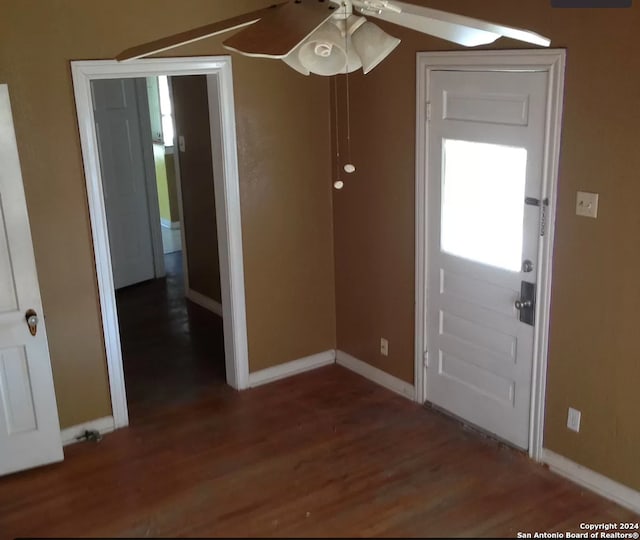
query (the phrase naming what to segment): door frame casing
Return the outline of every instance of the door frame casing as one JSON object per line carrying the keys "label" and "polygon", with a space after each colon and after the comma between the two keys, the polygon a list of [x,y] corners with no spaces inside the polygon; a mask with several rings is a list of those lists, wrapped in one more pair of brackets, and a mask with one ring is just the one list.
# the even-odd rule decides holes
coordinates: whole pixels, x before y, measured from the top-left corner
{"label": "door frame casing", "polygon": [[216,188],[216,196],[221,195],[216,208],[221,215],[218,221],[218,241],[220,255],[226,375],[228,384],[238,390],[247,389],[249,372],[239,182],[237,155],[235,115],[231,58],[227,56],[205,57],[142,59],[126,62],[109,60],[91,61],[72,61],[71,66],[93,240],[93,244],[114,422],[116,429],[129,424],[121,347],[104,200],[92,103],[91,81],[96,79],[139,78],[163,75],[175,76],[186,75],[217,75],[218,86],[220,122],[222,130],[222,163],[218,164],[222,174]]}
{"label": "door frame casing", "polygon": [[432,71],[544,71],[549,74],[548,83],[544,152],[542,199],[549,198],[549,205],[547,210],[545,236],[540,238],[538,250],[538,284],[532,372],[532,384],[530,417],[529,456],[539,462],[542,458],[547,362],[551,297],[552,257],[554,240],[560,146],[566,51],[562,49],[544,49],[537,50],[462,51],[417,53],[416,154],[416,222],[415,241],[416,264],[415,285],[416,289],[415,334],[415,379],[416,401],[423,404],[426,400],[426,383],[425,352],[429,350],[426,335],[427,322],[426,311],[428,299],[427,281],[428,262],[427,258],[428,158],[429,127],[426,121],[430,99],[429,90]]}

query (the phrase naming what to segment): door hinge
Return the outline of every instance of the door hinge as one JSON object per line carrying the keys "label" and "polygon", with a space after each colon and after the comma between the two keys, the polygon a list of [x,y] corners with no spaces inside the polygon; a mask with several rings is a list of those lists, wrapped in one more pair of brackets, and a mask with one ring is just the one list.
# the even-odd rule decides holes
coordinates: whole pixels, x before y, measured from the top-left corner
{"label": "door hinge", "polygon": [[424,351],[423,356],[423,364],[425,368],[428,368],[429,366],[429,358],[428,351]]}
{"label": "door hinge", "polygon": [[430,102],[426,102],[426,117],[427,121],[430,121],[431,119],[431,104]]}

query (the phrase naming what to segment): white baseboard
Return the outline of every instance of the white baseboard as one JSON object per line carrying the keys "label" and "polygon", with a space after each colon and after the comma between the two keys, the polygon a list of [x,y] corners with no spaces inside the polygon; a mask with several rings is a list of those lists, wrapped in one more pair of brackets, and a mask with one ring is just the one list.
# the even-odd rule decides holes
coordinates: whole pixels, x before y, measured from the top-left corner
{"label": "white baseboard", "polygon": [[114,431],[115,427],[113,416],[109,416],[90,421],[82,424],[80,424],[61,430],[61,434],[62,444],[66,446],[80,441],[76,438],[82,435],[85,430],[97,430],[99,433],[104,434]]}
{"label": "white baseboard", "polygon": [[161,225],[163,228],[170,229],[179,229],[180,227],[180,222],[172,222],[164,218],[161,218]]}
{"label": "white baseboard", "polygon": [[543,449],[542,454],[542,462],[547,464],[552,471],[578,484],[639,514],[640,514],[640,492],[615,481],[556,453],[547,449]]}
{"label": "white baseboard", "polygon": [[334,350],[329,350],[324,352],[309,356],[255,372],[249,374],[249,387],[254,387],[269,383],[311,370],[335,363],[336,354]]}
{"label": "white baseboard", "polygon": [[415,390],[414,386],[383,371],[342,351],[338,350],[336,353],[336,363],[406,398],[415,401]]}
{"label": "white baseboard", "polygon": [[222,304],[192,289],[188,289],[186,295],[188,299],[206,309],[216,314],[221,317],[223,317],[223,313]]}

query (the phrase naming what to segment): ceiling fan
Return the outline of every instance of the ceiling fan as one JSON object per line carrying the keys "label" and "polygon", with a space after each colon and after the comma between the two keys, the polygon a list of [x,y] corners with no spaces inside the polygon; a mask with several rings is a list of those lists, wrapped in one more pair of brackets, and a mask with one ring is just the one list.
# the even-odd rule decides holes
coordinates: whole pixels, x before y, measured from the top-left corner
{"label": "ceiling fan", "polygon": [[354,72],[361,68],[367,74],[393,51],[401,41],[385,32],[365,17],[372,17],[456,43],[463,46],[472,47],[491,43],[503,36],[540,46],[549,46],[549,39],[533,32],[394,0],[291,0],[203,26],[125,50],[116,57],[121,61],[136,59],[230,31],[242,29],[224,41],[223,45],[228,49],[248,56],[281,59],[292,68],[305,75],[312,73],[323,76]]}

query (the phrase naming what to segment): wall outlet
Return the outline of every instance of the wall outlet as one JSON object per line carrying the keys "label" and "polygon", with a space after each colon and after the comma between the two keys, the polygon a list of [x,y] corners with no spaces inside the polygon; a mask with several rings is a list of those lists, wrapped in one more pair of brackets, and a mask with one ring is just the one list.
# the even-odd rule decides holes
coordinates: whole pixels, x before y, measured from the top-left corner
{"label": "wall outlet", "polygon": [[576,215],[591,218],[597,218],[598,208],[599,194],[578,191],[577,195],[576,208]]}
{"label": "wall outlet", "polygon": [[571,431],[579,432],[580,430],[581,415],[581,411],[570,407],[568,410],[567,425],[568,429],[573,430]]}
{"label": "wall outlet", "polygon": [[387,339],[383,338],[381,338],[380,343],[380,351],[381,355],[386,356],[388,356],[389,352],[389,343]]}

